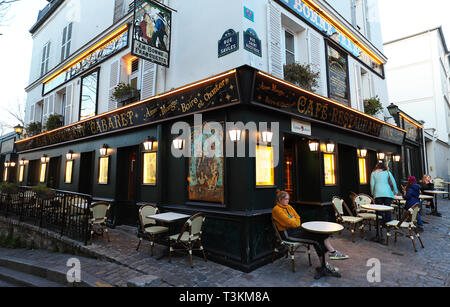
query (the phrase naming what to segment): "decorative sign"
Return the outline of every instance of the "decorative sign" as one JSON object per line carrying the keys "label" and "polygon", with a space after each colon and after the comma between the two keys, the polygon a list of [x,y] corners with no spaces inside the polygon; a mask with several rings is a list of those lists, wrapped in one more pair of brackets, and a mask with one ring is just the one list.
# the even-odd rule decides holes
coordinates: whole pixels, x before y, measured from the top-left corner
{"label": "decorative sign", "polygon": [[224,159],[222,155],[211,157],[207,157],[202,149],[195,148],[195,146],[199,146],[203,147],[205,140],[223,147],[223,139],[217,137],[221,134],[213,133],[207,129],[201,129],[202,133],[194,133],[194,128],[192,128],[192,152],[202,152],[202,157],[189,157],[189,173],[188,188],[189,200],[212,202],[224,204]]}
{"label": "decorative sign", "polygon": [[125,26],[117,35],[110,38],[107,38],[103,41],[96,44],[100,47],[95,47],[91,50],[89,50],[80,58],[75,63],[71,63],[70,66],[66,67],[54,77],[48,80],[43,82],[43,91],[42,95],[46,95],[50,92],[66,82],[80,75],[84,72],[95,66],[95,65],[119,52],[123,49],[128,47],[128,41],[129,35],[128,26]]}
{"label": "decorative sign", "polygon": [[253,29],[249,28],[244,33],[244,49],[262,58],[262,54],[261,41],[258,37],[257,32]]}
{"label": "decorative sign", "polygon": [[121,131],[130,128],[152,123],[207,110],[207,109],[224,107],[239,102],[239,95],[236,75],[235,71],[234,71],[199,82],[197,86],[189,86],[186,90],[180,89],[156,99],[150,99],[117,110],[113,112],[109,112],[104,115],[99,115],[92,118],[69,126],[16,142],[16,148],[18,152],[28,150],[60,143],[73,141],[102,134]]}
{"label": "decorative sign", "polygon": [[277,0],[282,4],[288,7],[296,14],[308,22],[322,33],[324,33],[334,41],[354,56],[370,67],[382,76],[384,74],[382,66],[372,59],[368,54],[364,52],[347,36],[337,29],[325,18],[308,5],[302,0]]}
{"label": "decorative sign", "polygon": [[347,107],[342,106],[337,103],[333,103],[325,99],[307,92],[299,88],[295,88],[272,77],[263,73],[259,72],[256,75],[255,86],[253,99],[254,103],[260,104],[284,111],[291,114],[299,115],[316,120],[345,128],[372,136],[382,138],[393,143],[402,145],[405,134],[402,130],[397,129]]}
{"label": "decorative sign", "polygon": [[299,134],[311,136],[312,134],[311,124],[307,122],[300,121],[295,119],[291,119],[291,131]]}
{"label": "decorative sign", "polygon": [[246,7],[244,5],[244,14],[245,18],[249,19],[250,21],[254,22],[254,12]]}
{"label": "decorative sign", "polygon": [[134,27],[131,53],[138,57],[162,66],[169,67],[170,59],[171,26],[172,18],[172,12],[168,9],[153,1],[149,0],[135,0],[134,19]]}
{"label": "decorative sign", "polygon": [[218,56],[219,58],[236,51],[239,49],[239,32],[235,32],[233,29],[229,29],[224,33],[222,37],[218,42]]}
{"label": "decorative sign", "polygon": [[404,120],[404,129],[408,132],[406,136],[406,138],[415,142],[420,142],[420,138],[421,134],[420,133],[420,129],[416,126],[412,124],[406,120]]}
{"label": "decorative sign", "polygon": [[348,96],[348,76],[347,61],[346,56],[342,54],[338,51],[330,46],[328,46],[328,70],[329,76],[328,80],[329,84],[329,97],[333,99],[346,105],[350,104],[349,103]]}

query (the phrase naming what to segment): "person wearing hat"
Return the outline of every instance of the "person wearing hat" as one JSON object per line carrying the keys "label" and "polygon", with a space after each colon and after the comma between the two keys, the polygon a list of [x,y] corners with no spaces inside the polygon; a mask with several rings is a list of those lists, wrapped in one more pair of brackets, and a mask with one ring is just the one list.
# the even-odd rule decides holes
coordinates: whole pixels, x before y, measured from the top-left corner
{"label": "person wearing hat", "polygon": [[[402,188],[403,192],[403,197],[406,201],[405,207],[407,211],[409,209],[417,203],[421,203],[419,198],[420,194],[420,186],[417,184],[415,176],[410,176],[408,179],[408,183],[406,187]],[[417,218],[418,228],[419,230],[423,230],[423,221],[422,221],[420,213],[419,212]]]}

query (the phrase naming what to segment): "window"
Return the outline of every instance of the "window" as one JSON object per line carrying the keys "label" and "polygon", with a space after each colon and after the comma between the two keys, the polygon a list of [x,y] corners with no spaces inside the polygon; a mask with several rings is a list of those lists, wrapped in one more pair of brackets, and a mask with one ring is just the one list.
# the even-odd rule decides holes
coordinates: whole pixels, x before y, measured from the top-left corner
{"label": "window", "polygon": [[325,185],[334,185],[336,184],[335,165],[335,155],[333,154],[324,154],[324,169]]}
{"label": "window", "polygon": [[359,158],[359,170],[360,184],[367,184],[368,182],[367,170],[366,163],[366,159],[364,158]]}
{"label": "window", "polygon": [[40,177],[39,181],[40,183],[44,183],[46,179],[46,165],[47,165],[46,163],[42,163],[40,169]]}
{"label": "window", "polygon": [[81,93],[80,112],[80,116],[79,120],[83,120],[96,115],[97,109],[97,95],[99,75],[99,70],[97,70],[82,78]]}
{"label": "window", "polygon": [[294,35],[291,33],[287,31],[285,31],[285,64],[290,64],[295,63],[295,44]]}
{"label": "window", "polygon": [[70,161],[66,161],[65,176],[65,183],[68,184],[72,183],[73,164],[73,160],[68,160]]}
{"label": "window", "polygon": [[8,181],[8,169],[9,168],[5,167],[4,172],[3,181],[6,181],[4,182]]}
{"label": "window", "polygon": [[155,152],[150,152],[148,153],[144,153],[143,166],[143,184],[154,185],[156,184],[157,164],[157,153]]}
{"label": "window", "polygon": [[19,177],[18,179],[19,183],[22,183],[24,179],[24,167],[25,167],[24,165],[20,165],[19,168]]}
{"label": "window", "polygon": [[108,175],[109,161],[109,157],[101,157],[99,160],[99,176],[98,183],[101,184],[108,184]]}
{"label": "window", "polygon": [[49,61],[50,49],[50,42],[47,42],[44,46],[43,48],[41,66],[41,76],[42,76],[48,72]]}
{"label": "window", "polygon": [[256,146],[256,186],[274,186],[275,182],[274,181],[274,168],[273,151],[273,147],[263,146]]}
{"label": "window", "polygon": [[61,53],[61,62],[62,62],[67,58],[69,57],[70,53],[71,42],[72,30],[72,23],[69,23],[63,30],[62,42]]}

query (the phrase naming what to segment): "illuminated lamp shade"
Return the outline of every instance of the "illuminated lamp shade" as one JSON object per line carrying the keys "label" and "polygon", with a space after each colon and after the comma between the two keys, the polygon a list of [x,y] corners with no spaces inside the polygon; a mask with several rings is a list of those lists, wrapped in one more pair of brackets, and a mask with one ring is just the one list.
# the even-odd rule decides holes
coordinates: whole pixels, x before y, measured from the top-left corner
{"label": "illuminated lamp shade", "polygon": [[50,159],[47,155],[43,155],[41,158],[41,163],[48,163]]}
{"label": "illuminated lamp shade", "polygon": [[368,153],[367,149],[358,149],[357,151],[359,159],[360,158],[365,158],[367,155],[367,151]]}
{"label": "illuminated lamp shade", "polygon": [[394,162],[400,162],[401,158],[402,157],[398,154],[394,155],[393,158]]}
{"label": "illuminated lamp shade", "polygon": [[9,167],[9,162],[5,162],[4,165],[5,167]]}
{"label": "illuminated lamp shade", "polygon": [[317,141],[309,141],[309,145],[308,143],[311,152],[318,152],[320,143]]}
{"label": "illuminated lamp shade", "polygon": [[384,160],[385,158],[385,153],[381,152],[377,153],[377,158],[380,160]]}
{"label": "illuminated lamp shade", "polygon": [[240,141],[241,137],[241,130],[237,129],[234,129],[229,131],[230,139],[233,143],[234,142]]}
{"label": "illuminated lamp shade", "polygon": [[10,162],[9,165],[11,167],[15,167],[16,165],[16,163],[14,162]]}
{"label": "illuminated lamp shade", "polygon": [[262,141],[265,143],[270,143],[272,142],[273,134],[272,132],[268,131],[264,131],[261,133],[262,137]]}
{"label": "illuminated lamp shade", "polygon": [[177,138],[173,140],[173,147],[176,149],[181,150],[183,147],[183,143],[184,143],[182,138]]}
{"label": "illuminated lamp shade", "polygon": [[25,165],[25,160],[21,159],[20,161],[19,159],[19,164],[20,166]]}
{"label": "illuminated lamp shade", "polygon": [[104,144],[99,150],[100,155],[104,157],[105,156],[107,156],[107,153],[108,145]]}
{"label": "illuminated lamp shade", "polygon": [[23,130],[23,128],[20,124],[14,127],[14,129],[15,133],[20,134],[18,135],[22,134]]}
{"label": "illuminated lamp shade", "polygon": [[70,151],[66,153],[66,160],[71,161],[69,160],[73,160],[73,151]]}
{"label": "illuminated lamp shade", "polygon": [[144,150],[146,151],[150,151],[154,148],[153,147],[154,140],[149,137],[148,137],[146,141],[143,142]]}
{"label": "illuminated lamp shade", "polygon": [[326,145],[326,152],[329,153],[334,153],[335,149],[335,144],[333,142],[329,141],[328,141]]}

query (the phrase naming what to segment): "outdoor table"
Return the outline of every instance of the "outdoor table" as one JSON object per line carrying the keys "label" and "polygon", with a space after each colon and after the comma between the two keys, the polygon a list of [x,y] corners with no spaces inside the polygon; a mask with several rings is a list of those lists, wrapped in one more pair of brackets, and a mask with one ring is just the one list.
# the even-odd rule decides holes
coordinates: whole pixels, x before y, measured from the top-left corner
{"label": "outdoor table", "polygon": [[[342,231],[345,228],[341,225],[336,223],[319,221],[314,221],[316,222],[308,222],[301,224],[301,227],[305,230],[309,232],[321,234],[331,234]],[[317,274],[314,278],[318,279],[326,275],[324,268],[326,268],[325,254],[322,258],[322,267],[318,268],[316,268]]]}
{"label": "outdoor table", "polygon": [[434,194],[435,206],[435,208],[434,211],[430,214],[441,217],[440,216],[442,215],[438,212],[438,208],[437,195],[440,194],[445,194],[449,193],[447,191],[431,190],[425,190],[424,193]]}
{"label": "outdoor table", "polygon": [[[160,222],[168,224],[169,231],[168,232],[168,233],[169,238],[171,234],[171,225],[180,220],[187,219],[191,216],[189,215],[172,212],[165,212],[167,213],[163,213],[152,215],[147,216],[147,218],[153,219]],[[170,242],[168,245],[167,254],[165,254],[165,253],[158,258],[156,259],[161,260],[164,256],[168,256],[170,251]]]}
{"label": "outdoor table", "polygon": [[[375,205],[371,204],[373,205],[362,205],[361,207],[368,210],[373,210],[377,212],[383,212],[392,211],[395,209],[394,208],[390,206],[380,205]],[[379,232],[379,221],[378,214],[376,214],[376,237],[372,240],[381,243],[382,243],[382,239]]]}
{"label": "outdoor table", "polygon": [[446,182],[444,181],[443,183],[448,185],[448,193],[449,191],[448,196],[449,201],[450,199],[450,182]]}

